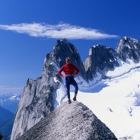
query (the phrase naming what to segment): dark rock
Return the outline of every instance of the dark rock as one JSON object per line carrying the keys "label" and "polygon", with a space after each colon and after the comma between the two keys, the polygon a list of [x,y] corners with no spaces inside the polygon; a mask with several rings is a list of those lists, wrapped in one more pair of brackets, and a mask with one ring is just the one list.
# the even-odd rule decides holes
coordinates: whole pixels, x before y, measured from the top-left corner
{"label": "dark rock", "polygon": [[118,55],[114,49],[112,48],[106,48],[105,46],[101,45],[98,45],[94,46],[90,48],[88,57],[85,59],[84,64],[85,69],[88,81],[89,80],[93,80],[96,75],[98,71],[102,76],[101,78],[104,78],[105,72],[107,72],[109,70],[114,70],[116,66],[117,68],[119,65],[117,59]]}
{"label": "dark rock", "polygon": [[[42,70],[46,71],[47,70],[46,67],[48,67],[52,62],[56,64],[55,65],[59,68],[63,65],[66,64],[65,59],[66,57],[70,57],[71,59],[71,63],[75,65],[79,68],[81,72],[80,71],[80,75],[86,80],[85,71],[83,63],[81,60],[80,54],[79,53],[74,45],[70,43],[65,39],[61,40],[57,40],[57,41],[54,47],[53,46],[53,50],[48,54],[47,55],[45,60],[44,69]],[[45,73],[44,71],[43,73]]]}
{"label": "dark rock", "polygon": [[79,102],[73,102],[69,104],[66,101],[62,104],[48,115],[48,116],[43,119],[30,129],[23,135],[17,140],[118,140],[115,136],[107,126],[103,123],[93,114],[91,110],[90,110],[83,104]]}
{"label": "dark rock", "polygon": [[127,37],[123,37],[125,38],[122,38],[119,42],[117,46],[116,52],[120,55],[120,58],[124,61],[126,61],[127,58],[132,60],[136,63],[140,61],[140,42],[137,40],[133,38]]}

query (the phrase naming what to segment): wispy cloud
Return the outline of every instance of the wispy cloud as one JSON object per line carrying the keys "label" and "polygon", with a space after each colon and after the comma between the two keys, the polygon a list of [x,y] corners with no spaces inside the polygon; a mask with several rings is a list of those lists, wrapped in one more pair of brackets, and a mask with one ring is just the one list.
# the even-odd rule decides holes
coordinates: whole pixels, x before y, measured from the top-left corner
{"label": "wispy cloud", "polygon": [[101,39],[112,38],[116,38],[120,36],[116,35],[112,35],[105,33],[102,32],[96,29],[82,27],[68,24],[62,23],[56,24],[58,25],[53,25],[41,23],[34,23],[30,24],[24,23],[20,23],[22,24],[3,25],[0,25],[0,29],[4,30],[8,30],[13,31],[24,34],[28,34],[29,36],[38,37],[56,38],[60,38],[75,39]]}

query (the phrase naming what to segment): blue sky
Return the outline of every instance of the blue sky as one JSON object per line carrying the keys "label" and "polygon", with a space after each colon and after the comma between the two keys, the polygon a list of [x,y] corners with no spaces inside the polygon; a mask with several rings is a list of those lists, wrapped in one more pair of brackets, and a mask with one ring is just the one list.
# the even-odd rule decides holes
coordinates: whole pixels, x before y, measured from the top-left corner
{"label": "blue sky", "polygon": [[0,94],[11,93],[22,93],[23,88],[25,85],[28,78],[35,79],[41,75],[43,64],[44,59],[47,53],[51,51],[57,39],[66,38],[70,42],[75,45],[81,55],[82,60],[86,59],[90,47],[97,44],[101,44],[115,49],[118,42],[122,37],[127,36],[140,40],[139,32],[140,28],[139,8],[140,2],[139,0],[68,0],[26,0],[22,1],[16,0],[13,1],[9,0],[1,0],[0,3]]}

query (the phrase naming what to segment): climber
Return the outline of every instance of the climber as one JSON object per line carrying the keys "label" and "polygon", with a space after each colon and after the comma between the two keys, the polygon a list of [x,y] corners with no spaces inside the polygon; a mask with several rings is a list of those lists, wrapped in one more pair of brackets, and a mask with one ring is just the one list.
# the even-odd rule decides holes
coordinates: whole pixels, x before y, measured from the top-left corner
{"label": "climber", "polygon": [[[76,101],[76,97],[78,92],[78,86],[75,80],[74,81],[74,77],[78,74],[79,74],[80,71],[75,65],[71,64],[71,59],[68,57],[66,57],[66,64],[62,66],[58,72],[59,75],[65,78],[67,92],[68,100],[69,105],[71,103],[70,94],[70,85],[73,85],[75,88],[75,94],[73,100]],[[63,70],[65,74],[61,74],[61,73]]]}

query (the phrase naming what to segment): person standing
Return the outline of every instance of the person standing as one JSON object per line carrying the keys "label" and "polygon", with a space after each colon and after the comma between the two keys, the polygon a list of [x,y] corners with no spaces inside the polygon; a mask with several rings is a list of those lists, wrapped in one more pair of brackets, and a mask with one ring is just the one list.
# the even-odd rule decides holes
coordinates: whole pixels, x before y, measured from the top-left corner
{"label": "person standing", "polygon": [[[68,57],[66,57],[65,61],[66,59],[66,64],[62,66],[58,72],[58,73],[60,76],[65,78],[66,87],[67,91],[68,102],[69,104],[71,103],[70,94],[70,85],[73,85],[75,88],[75,94],[73,100],[76,101],[76,99],[78,91],[78,86],[74,78],[75,76],[79,74],[80,71],[79,68],[78,69],[75,65],[71,64],[71,59]],[[64,74],[60,73],[63,71],[64,71]]]}

